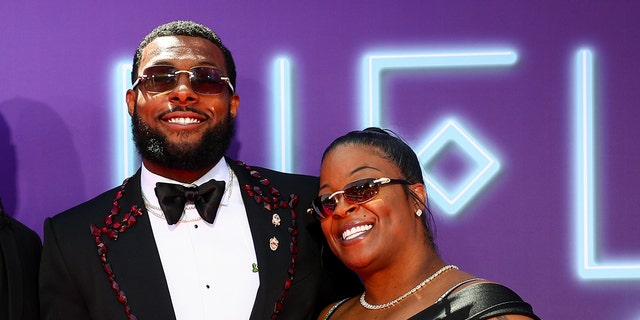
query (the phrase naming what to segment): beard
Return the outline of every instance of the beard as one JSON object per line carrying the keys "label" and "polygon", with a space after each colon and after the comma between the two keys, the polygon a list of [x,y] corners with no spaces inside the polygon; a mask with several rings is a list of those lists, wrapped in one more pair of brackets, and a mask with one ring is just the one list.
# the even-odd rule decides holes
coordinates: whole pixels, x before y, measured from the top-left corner
{"label": "beard", "polygon": [[223,157],[227,150],[233,137],[235,129],[235,123],[230,111],[214,128],[210,128],[205,131],[201,140],[196,143],[173,143],[167,140],[167,136],[158,130],[151,128],[139,115],[137,111],[138,107],[136,103],[132,117],[132,133],[134,142],[140,156],[149,161],[167,168],[186,171],[196,171],[208,168],[213,166]]}

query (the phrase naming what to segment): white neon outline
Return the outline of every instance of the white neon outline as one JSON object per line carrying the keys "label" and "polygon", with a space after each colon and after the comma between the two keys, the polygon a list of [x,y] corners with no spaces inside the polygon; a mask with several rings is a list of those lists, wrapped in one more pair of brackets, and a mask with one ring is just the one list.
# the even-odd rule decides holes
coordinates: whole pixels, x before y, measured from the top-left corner
{"label": "white neon outline", "polygon": [[460,212],[497,174],[500,170],[501,164],[497,161],[495,156],[492,155],[484,148],[459,124],[459,120],[451,118],[444,121],[440,130],[416,153],[425,169],[430,162],[436,160],[439,152],[451,142],[456,143],[473,161],[476,165],[478,169],[475,174],[468,177],[460,190],[447,190],[442,182],[439,182],[436,175],[424,173],[425,181],[435,193],[431,193],[431,199],[439,205],[447,214],[454,215]]}
{"label": "white neon outline", "polygon": [[112,100],[114,105],[112,109],[113,115],[115,132],[112,138],[114,151],[113,154],[114,159],[112,170],[113,183],[117,185],[121,184],[124,179],[134,174],[137,169],[139,162],[132,138],[130,117],[128,111],[128,107],[125,100],[125,96],[126,92],[130,86],[130,76],[132,68],[132,64],[119,62],[115,64],[114,72],[116,80],[116,85],[114,91]]}
{"label": "white neon outline", "polygon": [[287,57],[279,57],[274,60],[272,68],[272,78],[270,82],[278,85],[272,91],[271,114],[271,136],[272,146],[269,150],[280,150],[277,152],[272,152],[271,166],[282,172],[293,172],[292,131],[292,123],[291,72],[291,63]]}
{"label": "white neon outline", "polygon": [[494,50],[461,52],[404,54],[399,53],[385,54],[366,54],[363,60],[365,65],[364,70],[364,75],[366,86],[363,90],[363,103],[362,118],[364,122],[362,127],[379,126],[380,124],[381,101],[380,96],[381,89],[380,84],[381,74],[384,70],[391,69],[422,68],[449,67],[472,67],[495,66],[504,66],[513,65],[517,60],[517,55],[515,51],[507,49],[496,49]]}
{"label": "white neon outline", "polygon": [[578,49],[574,65],[574,118],[573,123],[574,135],[573,139],[574,151],[574,183],[573,187],[574,199],[576,258],[576,266],[578,275],[584,279],[640,279],[640,261],[635,260],[619,261],[596,261],[597,228],[595,224],[596,208],[595,188],[596,184],[595,159],[595,133],[594,120],[595,108],[594,99],[593,72],[594,68],[593,55],[589,49]]}
{"label": "white neon outline", "polygon": [[[458,52],[452,51],[446,52],[414,53],[364,54],[361,87],[362,106],[361,111],[362,127],[381,126],[381,99],[380,95],[382,91],[380,81],[385,70],[445,67],[450,68],[473,67],[509,66],[517,63],[518,57],[514,50],[501,48],[499,49],[473,50],[465,52]],[[449,214],[457,214],[493,177],[499,171],[500,163],[497,158],[491,157],[490,165],[481,170],[480,175],[472,179],[472,184],[467,186],[464,191],[455,196],[448,196],[442,187],[438,186],[436,182],[432,181],[439,196],[432,198],[435,203]],[[471,186],[481,180],[483,185],[478,185],[478,189]],[[462,139],[457,142],[472,141],[474,139]],[[468,150],[465,150],[468,154],[474,154]]]}

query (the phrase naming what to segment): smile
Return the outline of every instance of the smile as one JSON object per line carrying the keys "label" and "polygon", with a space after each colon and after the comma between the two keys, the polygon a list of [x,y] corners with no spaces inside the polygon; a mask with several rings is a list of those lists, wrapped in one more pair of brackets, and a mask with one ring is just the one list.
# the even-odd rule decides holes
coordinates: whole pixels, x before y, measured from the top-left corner
{"label": "smile", "polygon": [[354,227],[347,230],[342,233],[342,236],[343,240],[350,240],[355,238],[365,233],[370,230],[373,226],[373,225],[368,224],[370,225],[363,225]]}
{"label": "smile", "polygon": [[172,118],[168,120],[169,123],[176,124],[186,125],[191,124],[196,124],[201,122],[200,120],[193,118],[188,118],[181,117],[177,118]]}

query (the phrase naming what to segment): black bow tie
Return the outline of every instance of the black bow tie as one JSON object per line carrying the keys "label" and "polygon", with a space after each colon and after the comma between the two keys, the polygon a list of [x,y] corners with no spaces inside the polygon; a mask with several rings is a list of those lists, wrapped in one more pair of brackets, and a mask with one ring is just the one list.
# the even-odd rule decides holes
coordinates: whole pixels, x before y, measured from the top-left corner
{"label": "black bow tie", "polygon": [[158,198],[160,206],[164,212],[168,225],[176,224],[180,219],[183,213],[185,204],[188,202],[194,203],[197,210],[201,217],[209,223],[213,223],[225,189],[225,181],[217,181],[213,179],[205,183],[200,186],[188,187],[176,184],[157,182],[155,192]]}

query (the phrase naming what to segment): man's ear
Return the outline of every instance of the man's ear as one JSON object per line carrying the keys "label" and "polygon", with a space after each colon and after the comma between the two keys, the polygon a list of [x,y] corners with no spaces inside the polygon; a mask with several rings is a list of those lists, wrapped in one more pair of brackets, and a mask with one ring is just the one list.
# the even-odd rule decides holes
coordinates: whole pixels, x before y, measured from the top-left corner
{"label": "man's ear", "polygon": [[235,118],[237,115],[238,109],[240,102],[240,96],[237,94],[233,94],[229,99],[229,111],[232,117]]}
{"label": "man's ear", "polygon": [[137,96],[137,90],[128,89],[126,93],[126,97],[125,97],[128,108],[128,113],[132,116],[136,104]]}

